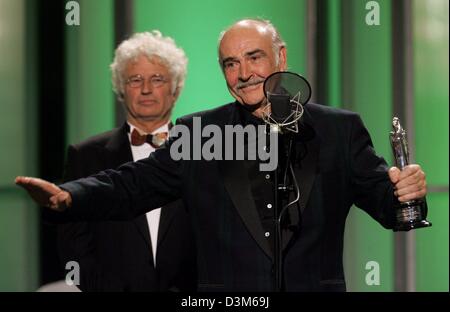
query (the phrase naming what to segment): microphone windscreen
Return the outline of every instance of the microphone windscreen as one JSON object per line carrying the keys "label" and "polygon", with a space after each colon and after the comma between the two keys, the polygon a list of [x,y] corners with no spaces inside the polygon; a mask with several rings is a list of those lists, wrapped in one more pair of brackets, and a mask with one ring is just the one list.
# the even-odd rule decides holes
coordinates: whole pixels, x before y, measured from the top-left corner
{"label": "microphone windscreen", "polygon": [[289,95],[281,94],[273,94],[269,95],[268,99],[271,105],[271,117],[280,123],[284,121],[291,115],[292,111],[292,106],[290,102],[290,97]]}
{"label": "microphone windscreen", "polygon": [[290,72],[276,72],[267,77],[264,83],[264,92],[267,98],[272,94],[276,94],[289,95],[291,100],[296,98],[296,101],[303,105],[307,104],[310,98],[311,94],[311,88],[307,80],[301,76],[297,74]]}

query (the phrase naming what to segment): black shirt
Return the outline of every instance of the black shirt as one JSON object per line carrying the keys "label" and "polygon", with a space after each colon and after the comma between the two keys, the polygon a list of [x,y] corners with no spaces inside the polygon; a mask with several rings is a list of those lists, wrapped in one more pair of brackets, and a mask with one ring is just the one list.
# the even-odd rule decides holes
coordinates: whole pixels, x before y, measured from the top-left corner
{"label": "black shirt", "polygon": [[[244,162],[249,180],[253,199],[256,207],[264,230],[264,234],[269,243],[273,252],[275,234],[274,230],[275,222],[274,210],[275,206],[275,191],[274,176],[277,171],[260,171],[260,160],[250,160],[246,159]],[[298,208],[294,206],[283,214],[282,223],[282,246],[286,247],[289,241],[298,228],[299,212],[294,210]],[[263,120],[255,116],[242,105],[239,110],[240,114],[240,121],[242,125],[253,125],[257,126],[265,124]],[[288,199],[291,200],[294,198],[294,194],[290,194],[289,198],[285,198],[278,207],[278,212],[288,203]],[[270,141],[267,134],[266,141],[268,146],[265,148],[270,149],[269,143]],[[268,126],[266,126],[266,133],[268,133]],[[246,139],[245,144],[248,144]]]}

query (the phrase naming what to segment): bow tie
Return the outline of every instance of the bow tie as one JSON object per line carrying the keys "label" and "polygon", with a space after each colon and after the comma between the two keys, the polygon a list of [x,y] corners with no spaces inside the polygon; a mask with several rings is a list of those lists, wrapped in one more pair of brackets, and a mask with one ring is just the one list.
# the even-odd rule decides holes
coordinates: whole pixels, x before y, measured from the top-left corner
{"label": "bow tie", "polygon": [[148,143],[153,147],[156,149],[162,146],[167,139],[168,137],[168,133],[166,132],[162,132],[154,134],[141,135],[136,129],[133,129],[133,130],[131,134],[131,144],[135,146],[139,146],[147,142]]}

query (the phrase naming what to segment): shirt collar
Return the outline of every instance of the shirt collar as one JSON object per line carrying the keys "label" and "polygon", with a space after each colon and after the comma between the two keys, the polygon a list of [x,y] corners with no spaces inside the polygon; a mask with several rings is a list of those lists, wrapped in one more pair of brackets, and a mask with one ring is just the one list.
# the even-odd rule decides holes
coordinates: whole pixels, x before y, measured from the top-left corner
{"label": "shirt collar", "polygon": [[[154,130],[151,134],[153,134],[163,132],[168,132],[169,134],[169,127],[170,121],[167,122],[160,127]],[[128,121],[127,120],[127,124],[129,125],[129,133],[133,133],[132,132],[135,128],[141,135],[148,134],[135,126]]]}

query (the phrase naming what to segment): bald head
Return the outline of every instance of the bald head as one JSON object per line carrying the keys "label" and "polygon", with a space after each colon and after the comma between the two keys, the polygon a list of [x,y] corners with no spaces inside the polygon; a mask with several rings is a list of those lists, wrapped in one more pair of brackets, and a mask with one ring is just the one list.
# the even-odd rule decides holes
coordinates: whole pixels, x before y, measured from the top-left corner
{"label": "bald head", "polygon": [[284,42],[280,38],[278,33],[270,23],[266,21],[245,19],[237,22],[221,34],[219,44],[219,60],[231,95],[239,102],[256,110],[264,106],[266,102],[263,90],[263,84],[266,78],[272,73],[286,70],[286,51]]}
{"label": "bald head", "polygon": [[255,31],[258,35],[266,37],[270,40],[273,52],[274,53],[276,62],[278,63],[278,53],[281,47],[286,47],[286,44],[281,37],[278,31],[275,27],[270,21],[261,19],[243,19],[238,21],[220,33],[218,43],[218,48],[219,60],[222,66],[220,50],[221,45],[224,38],[228,34],[238,33],[244,31]]}

